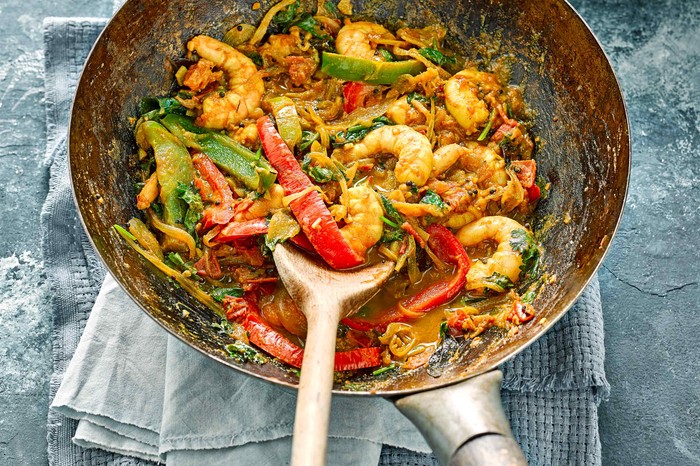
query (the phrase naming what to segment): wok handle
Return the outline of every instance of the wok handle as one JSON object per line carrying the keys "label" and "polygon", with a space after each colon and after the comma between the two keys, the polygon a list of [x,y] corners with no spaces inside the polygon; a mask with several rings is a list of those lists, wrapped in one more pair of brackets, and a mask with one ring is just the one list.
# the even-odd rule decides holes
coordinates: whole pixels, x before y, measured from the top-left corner
{"label": "wok handle", "polygon": [[500,388],[503,376],[501,371],[496,370],[474,377],[455,385],[410,395],[395,401],[397,408],[418,427],[442,465],[459,466],[483,465],[488,466],[520,466],[528,465],[523,454],[513,437],[501,403]]}

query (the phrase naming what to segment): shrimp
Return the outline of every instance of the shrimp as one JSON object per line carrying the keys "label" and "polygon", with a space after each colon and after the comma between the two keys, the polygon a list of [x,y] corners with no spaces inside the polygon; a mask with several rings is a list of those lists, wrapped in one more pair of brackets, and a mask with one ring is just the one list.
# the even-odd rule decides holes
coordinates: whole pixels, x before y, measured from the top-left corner
{"label": "shrimp", "polygon": [[[496,241],[498,245],[495,252],[483,262],[478,260],[472,264],[467,276],[466,289],[481,291],[494,285],[491,284],[495,273],[507,277],[514,283],[518,283],[521,272],[520,268],[523,264],[521,254],[513,250],[511,243],[514,231],[526,229],[519,223],[507,217],[497,216],[491,216],[482,218],[463,227],[455,234],[458,239],[465,247],[475,246],[485,241],[492,240]],[[503,291],[503,287],[497,287],[496,291]]]}
{"label": "shrimp", "polygon": [[467,143],[463,146],[456,144],[451,144],[442,147],[436,150],[433,156],[433,163],[432,176],[437,177],[446,171],[459,161],[459,165],[470,172],[477,174],[479,183],[487,187],[494,186],[505,186],[508,182],[509,178],[505,168],[505,160],[492,149],[472,141]]}
{"label": "shrimp", "polygon": [[397,181],[401,183],[411,182],[420,187],[424,185],[431,173],[433,162],[433,155],[431,143],[426,136],[405,125],[381,126],[372,131],[359,143],[346,145],[343,149],[335,149],[333,156],[343,163],[347,163],[369,157],[376,154],[385,153],[394,154],[397,158],[397,163],[394,171]]}
{"label": "shrimp", "polygon": [[238,208],[234,219],[236,221],[244,221],[267,216],[272,211],[283,207],[284,190],[281,185],[275,183],[270,186],[265,196],[259,198],[254,201],[245,200],[242,208],[238,212]]}
{"label": "shrimp", "polygon": [[339,54],[369,59],[375,58],[375,52],[376,46],[371,43],[379,39],[391,40],[395,40],[395,36],[382,26],[371,22],[356,22],[347,25],[339,30],[336,40],[336,48]]}
{"label": "shrimp", "polygon": [[226,73],[228,86],[228,90],[223,96],[215,92],[206,97],[202,104],[202,113],[198,118],[197,123],[207,128],[216,129],[234,128],[252,112],[260,107],[260,103],[264,90],[264,82],[254,63],[247,57],[235,49],[226,44],[207,36],[199,35],[188,42],[187,47],[190,52],[195,51],[200,57],[210,61]]}
{"label": "shrimp", "polygon": [[496,91],[500,88],[494,74],[482,72],[473,69],[466,69],[452,76],[445,84],[444,91],[446,108],[462,127],[468,135],[472,134],[489,120],[489,111],[485,102],[479,98],[479,93]]}
{"label": "shrimp", "polygon": [[383,209],[380,201],[374,190],[366,186],[354,186],[341,196],[341,201],[348,206],[347,224],[340,231],[343,236],[350,246],[358,255],[365,257],[368,249],[380,240],[383,232],[383,223],[381,219]]}
{"label": "shrimp", "polygon": [[422,113],[417,110],[413,105],[409,104],[406,95],[393,103],[386,112],[386,116],[394,122],[400,125],[416,125],[425,123],[425,118]]}

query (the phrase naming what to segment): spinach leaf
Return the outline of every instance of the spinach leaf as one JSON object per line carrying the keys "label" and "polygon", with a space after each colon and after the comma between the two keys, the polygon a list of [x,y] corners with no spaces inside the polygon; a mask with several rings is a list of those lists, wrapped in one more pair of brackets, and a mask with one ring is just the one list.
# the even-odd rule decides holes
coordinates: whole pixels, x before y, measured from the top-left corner
{"label": "spinach leaf", "polygon": [[388,228],[384,228],[380,241],[383,243],[389,243],[403,239],[404,235],[403,230],[397,229]]}
{"label": "spinach leaf", "polygon": [[311,131],[304,130],[302,133],[302,137],[298,147],[301,152],[305,151],[311,146],[313,142],[319,139],[319,133]]}
{"label": "spinach leaf", "polygon": [[141,100],[139,104],[139,112],[141,116],[151,114],[148,116],[162,116],[173,113],[175,114],[186,115],[187,109],[181,105],[179,101],[171,97],[160,98],[154,97],[146,97]]}
{"label": "spinach leaf", "polygon": [[508,289],[514,288],[515,284],[510,280],[510,278],[505,275],[501,274],[495,271],[493,274],[485,278],[484,281],[493,285],[500,289],[495,291],[503,292]]}
{"label": "spinach leaf", "polygon": [[189,206],[184,218],[183,223],[187,231],[196,239],[198,238],[195,230],[196,224],[202,219],[203,203],[200,195],[191,184],[186,184],[179,182],[176,188],[177,196],[184,201]]}
{"label": "spinach leaf", "polygon": [[535,299],[537,295],[536,291],[532,290],[530,290],[523,294],[521,298],[522,303],[527,304],[532,303]]}
{"label": "spinach leaf", "polygon": [[289,29],[297,18],[297,11],[300,6],[300,2],[297,0],[296,2],[290,5],[286,8],[278,12],[272,19],[272,23],[282,27],[285,31]]}
{"label": "spinach leaf", "polygon": [[403,224],[405,220],[403,219],[402,215],[398,212],[389,199],[387,199],[384,195],[380,194],[380,198],[382,203],[383,208],[388,218],[394,222],[399,225]]}
{"label": "spinach leaf", "polygon": [[231,287],[229,288],[218,288],[212,291],[210,295],[214,300],[218,302],[223,302],[226,296],[238,297],[242,297],[244,294],[244,289],[237,287]]}
{"label": "spinach leaf", "polygon": [[456,64],[456,58],[454,57],[447,56],[440,52],[437,48],[426,47],[419,49],[419,54],[426,58],[432,62],[440,66],[448,65],[452,65]]}
{"label": "spinach leaf", "polygon": [[434,205],[442,210],[446,210],[447,206],[440,196],[432,190],[428,189],[423,197],[420,202],[421,204],[425,204]]}
{"label": "spinach leaf", "polygon": [[333,171],[326,167],[316,165],[312,165],[312,159],[308,153],[303,159],[301,164],[302,170],[308,174],[312,179],[319,183],[326,183],[335,179]]}
{"label": "spinach leaf", "polygon": [[187,267],[186,266],[185,262],[182,258],[179,253],[175,252],[170,252],[167,256],[167,258],[170,262],[176,266],[183,268]]}
{"label": "spinach leaf", "polygon": [[234,330],[232,324],[227,320],[222,318],[219,324],[215,322],[210,324],[211,327],[217,329],[217,333],[224,335],[230,335]]}
{"label": "spinach leaf", "polygon": [[396,59],[394,55],[388,50],[383,48],[379,48],[381,49],[377,49],[377,52],[380,57],[386,62],[392,62],[396,61]]}
{"label": "spinach leaf", "polygon": [[345,131],[342,131],[337,133],[331,137],[331,142],[334,147],[339,147],[349,143],[355,143],[360,141],[372,131],[382,126],[389,125],[393,125],[394,123],[386,117],[381,116],[372,120],[372,124],[369,126],[357,125],[350,127]]}
{"label": "spinach leaf", "polygon": [[550,193],[550,189],[546,188],[549,183],[543,176],[539,175],[538,174],[535,180],[535,184],[540,188],[540,200],[542,201],[548,198]]}
{"label": "spinach leaf", "polygon": [[308,13],[304,13],[299,20],[294,23],[293,25],[298,27],[303,30],[310,33],[314,37],[321,40],[326,40],[330,38],[327,34],[323,33],[320,24],[314,19],[312,15]]}
{"label": "spinach leaf", "polygon": [[419,93],[415,92],[412,92],[407,95],[407,102],[410,106],[412,104],[413,100],[415,100],[421,103],[426,105],[430,104],[430,99],[427,97]]}
{"label": "spinach leaf", "polygon": [[532,235],[524,229],[518,229],[511,232],[512,237],[510,244],[513,250],[521,254],[522,261],[520,277],[522,279],[528,276],[535,277],[539,275],[540,271],[540,251]]}

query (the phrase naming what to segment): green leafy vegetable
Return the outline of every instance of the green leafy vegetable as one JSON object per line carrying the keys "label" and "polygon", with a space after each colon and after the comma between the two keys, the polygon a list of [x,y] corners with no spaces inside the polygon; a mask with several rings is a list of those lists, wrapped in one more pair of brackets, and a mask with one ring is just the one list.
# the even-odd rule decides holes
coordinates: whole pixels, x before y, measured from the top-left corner
{"label": "green leafy vegetable", "polygon": [[230,287],[228,288],[218,288],[212,291],[210,294],[213,299],[218,302],[223,302],[226,296],[238,297],[242,297],[244,294],[244,289],[237,287]]}
{"label": "green leafy vegetable", "polygon": [[339,14],[336,6],[333,2],[329,1],[324,2],[324,7],[329,15],[330,16],[334,18],[338,18]]}
{"label": "green leafy vegetable", "polygon": [[137,238],[131,233],[127,230],[121,226],[117,224],[116,223],[113,227],[120,235],[129,239],[133,241],[137,241]]}
{"label": "green leafy vegetable", "polygon": [[308,153],[303,159],[301,164],[302,170],[308,174],[312,179],[319,183],[326,183],[335,179],[335,175],[329,168],[316,165],[312,165],[312,159]]}
{"label": "green leafy vegetable", "polygon": [[185,261],[182,258],[179,253],[175,252],[172,252],[167,255],[167,259],[173,264],[179,267],[184,268],[186,267]]}
{"label": "green leafy vegetable", "polygon": [[535,180],[535,184],[540,188],[540,200],[544,200],[547,199],[550,193],[550,189],[546,188],[549,183],[543,176],[539,175],[538,175]]}
{"label": "green leafy vegetable", "polygon": [[309,148],[313,142],[319,139],[319,133],[311,131],[304,130],[302,133],[302,138],[299,144],[299,150],[303,152]]}
{"label": "green leafy vegetable", "polygon": [[521,272],[520,275],[521,279],[528,276],[535,277],[539,275],[540,269],[540,251],[532,235],[524,229],[518,229],[511,232],[512,237],[510,244],[513,250],[521,254],[522,261],[523,263],[520,268]]}
{"label": "green leafy vegetable", "polygon": [[535,299],[537,295],[536,291],[532,290],[528,291],[522,295],[521,299],[522,303],[528,304],[533,302]]}
{"label": "green leafy vegetable", "polygon": [[386,117],[380,116],[372,120],[372,124],[370,126],[356,125],[349,128],[345,131],[338,132],[338,133],[331,137],[331,141],[334,147],[339,147],[349,143],[355,143],[360,141],[372,131],[382,126],[389,125],[393,125],[394,123]]}
{"label": "green leafy vegetable", "polygon": [[424,204],[433,205],[443,210],[447,209],[447,206],[440,196],[432,190],[428,189],[423,197],[419,203]]}
{"label": "green leafy vegetable", "polygon": [[393,363],[388,366],[380,368],[372,372],[372,376],[377,376],[396,369],[396,365]]}
{"label": "green leafy vegetable", "polygon": [[390,220],[384,216],[382,216],[380,217],[383,222],[392,227],[397,229],[401,227],[400,226],[394,222]]}
{"label": "green leafy vegetable", "polygon": [[192,184],[186,184],[178,182],[176,189],[177,197],[183,200],[188,205],[188,209],[183,220],[183,223],[186,229],[194,238],[198,238],[195,230],[196,224],[202,219],[203,203],[200,195]]}
{"label": "green leafy vegetable", "polygon": [[303,30],[310,33],[310,34],[318,39],[322,40],[326,40],[330,38],[327,34],[324,33],[322,29],[320,24],[314,19],[312,15],[308,13],[304,13],[299,20],[294,23],[293,25],[298,27]]}
{"label": "green leafy vegetable", "polygon": [[494,291],[502,292],[515,287],[515,284],[505,275],[501,274],[497,272],[495,272],[488,277],[484,278],[484,281],[498,288],[498,289]]}
{"label": "green leafy vegetable", "polygon": [[440,66],[448,65],[452,65],[456,64],[456,58],[454,57],[447,56],[440,52],[437,48],[426,47],[419,49],[419,53],[424,57],[436,64]]}
{"label": "green leafy vegetable", "polygon": [[139,105],[139,113],[143,116],[147,115],[152,117],[157,116],[162,116],[168,114],[179,114],[183,115],[187,113],[187,109],[181,105],[177,99],[170,97],[159,98],[153,97],[147,97],[142,99]]}
{"label": "green leafy vegetable", "polygon": [[439,328],[439,334],[440,340],[444,340],[449,333],[449,330],[447,321],[441,321]]}
{"label": "green leafy vegetable", "polygon": [[297,11],[300,6],[300,2],[297,0],[296,2],[290,5],[286,8],[278,12],[272,19],[272,23],[281,26],[285,30],[289,29],[297,18]]}
{"label": "green leafy vegetable", "polygon": [[404,234],[403,230],[399,229],[395,229],[385,228],[383,231],[382,236],[380,240],[383,243],[389,243],[400,240],[404,239]]}
{"label": "green leafy vegetable", "polygon": [[331,38],[326,34],[323,31],[320,24],[316,21],[310,13],[303,13],[299,11],[300,6],[300,2],[297,1],[279,12],[273,17],[272,22],[282,28],[283,32],[287,33],[292,26],[296,26],[305,31],[308,32],[318,39],[325,40]]}
{"label": "green leafy vegetable", "polygon": [[252,60],[254,64],[258,67],[262,67],[264,64],[262,56],[258,53],[254,52],[247,52],[245,55]]}
{"label": "green leafy vegetable", "polygon": [[221,319],[220,323],[215,322],[210,324],[211,327],[217,329],[217,333],[224,335],[228,335],[232,334],[234,330],[233,327],[229,321],[225,319]]}
{"label": "green leafy vegetable", "polygon": [[225,347],[231,357],[238,362],[252,362],[259,365],[264,364],[268,361],[268,358],[259,352],[254,348],[242,342],[238,341]]}
{"label": "green leafy vegetable", "polygon": [[419,93],[415,92],[412,92],[407,95],[407,102],[410,106],[412,104],[413,100],[415,100],[421,103],[426,105],[430,104],[430,99],[427,97]]}
{"label": "green leafy vegetable", "polygon": [[380,57],[383,61],[390,62],[396,61],[396,59],[394,55],[388,50],[383,48],[379,48],[381,49],[377,49],[377,52]]}
{"label": "green leafy vegetable", "polygon": [[400,213],[398,212],[389,199],[388,199],[383,195],[380,194],[380,197],[382,204],[384,210],[389,219],[393,220],[396,224],[400,225],[404,223],[404,220]]}

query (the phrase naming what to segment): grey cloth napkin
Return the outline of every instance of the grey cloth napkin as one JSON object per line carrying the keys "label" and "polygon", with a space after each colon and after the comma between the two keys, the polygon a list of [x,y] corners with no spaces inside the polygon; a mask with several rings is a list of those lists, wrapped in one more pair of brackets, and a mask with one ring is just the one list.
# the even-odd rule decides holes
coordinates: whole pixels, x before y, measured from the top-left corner
{"label": "grey cloth napkin", "polygon": [[[54,409],[50,410],[48,422],[49,458],[51,465],[141,465],[158,459],[173,465],[208,464],[283,464],[289,456],[294,395],[282,389],[243,376],[203,356],[169,336],[136,307],[108,277],[100,290],[105,274],[81,228],[70,193],[65,144],[69,108],[75,82],[89,48],[104,25],[104,19],[49,19],[45,20],[47,133],[47,163],[50,167],[50,188],[41,218],[46,271],[52,287],[54,373],[50,383]],[[504,365],[503,401],[515,435],[531,464],[601,464],[600,443],[597,426],[597,406],[610,390],[604,375],[603,321],[597,280],[590,284],[575,307],[549,332],[520,355]],[[436,465],[414,428],[382,399],[351,400],[335,396],[333,412],[340,421],[331,425],[330,464]]]}

